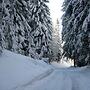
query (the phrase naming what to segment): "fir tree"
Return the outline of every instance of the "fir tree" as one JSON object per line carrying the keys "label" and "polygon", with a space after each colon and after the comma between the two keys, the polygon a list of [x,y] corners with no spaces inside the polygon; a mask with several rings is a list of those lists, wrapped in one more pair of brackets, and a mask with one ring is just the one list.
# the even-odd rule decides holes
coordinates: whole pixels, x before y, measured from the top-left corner
{"label": "fir tree", "polygon": [[[47,58],[47,52],[48,54],[50,50],[49,46],[51,39],[51,32],[52,28],[50,16],[49,9],[46,4],[47,0],[12,0],[1,0],[0,3],[1,3],[0,8],[0,20],[1,20],[0,24],[2,27],[0,31],[0,49],[3,42],[3,48],[13,51],[17,53],[19,53],[28,56],[33,56],[38,57],[40,54],[42,58],[43,55],[44,57],[44,52],[46,56]],[[43,52],[42,55],[41,55],[41,51]],[[2,43],[1,41],[2,38]],[[1,24],[2,22],[2,26]],[[43,50],[44,48],[44,51]]]}
{"label": "fir tree", "polygon": [[2,16],[3,18],[2,13],[2,8],[3,10],[2,5],[3,1],[1,0],[0,3],[0,56],[2,52],[2,35],[3,37],[2,32],[2,27],[3,21]]}
{"label": "fir tree", "polygon": [[52,45],[53,59],[55,61],[60,61],[61,57],[61,53],[62,55],[61,50],[62,52],[61,44],[60,31],[59,32],[60,28],[60,24],[58,19],[57,18],[56,24],[53,29],[52,36]]}
{"label": "fir tree", "polygon": [[89,12],[90,6],[90,1],[88,0],[70,0],[72,1],[68,2],[68,5],[63,16],[63,23],[62,21],[63,27],[62,36],[64,43],[63,50],[64,48],[64,54],[63,52],[64,56],[65,56],[69,58],[74,59],[75,64],[78,66],[82,66],[88,64],[86,63],[90,63],[89,61],[90,59],[90,30],[89,26],[90,18],[90,10]]}
{"label": "fir tree", "polygon": [[30,27],[28,22],[32,19],[30,19],[31,17],[31,13],[29,9],[30,9],[29,6],[29,0],[16,0],[14,5],[15,7],[14,22],[16,29],[16,33],[15,31],[16,37],[14,37],[18,39],[16,39],[16,43],[18,47],[17,49],[18,53],[20,53],[24,55],[28,55],[27,56],[29,55],[30,43],[30,38],[31,40],[30,33],[31,27]]}
{"label": "fir tree", "polygon": [[13,1],[9,0],[5,1],[7,0],[3,0],[2,7],[3,5],[3,23],[2,28],[3,26],[2,30],[4,35],[3,40],[3,44],[4,48],[15,52],[20,53],[24,55],[29,55],[30,42],[29,44],[30,36],[29,37],[30,33],[29,33],[31,29],[28,23],[28,22],[30,19],[30,12],[27,7],[28,7],[28,0],[27,2],[22,0],[15,0]]}
{"label": "fir tree", "polygon": [[36,53],[38,53],[40,56],[47,57],[50,52],[50,49],[51,35],[52,26],[51,21],[50,14],[48,6],[45,4],[49,1],[47,0],[31,0],[31,6],[30,4],[31,8],[30,8],[32,12],[31,11],[32,15],[31,14],[32,18],[31,16],[32,19],[30,23],[29,21],[29,24],[31,28],[31,35],[33,38],[33,45],[32,45]]}

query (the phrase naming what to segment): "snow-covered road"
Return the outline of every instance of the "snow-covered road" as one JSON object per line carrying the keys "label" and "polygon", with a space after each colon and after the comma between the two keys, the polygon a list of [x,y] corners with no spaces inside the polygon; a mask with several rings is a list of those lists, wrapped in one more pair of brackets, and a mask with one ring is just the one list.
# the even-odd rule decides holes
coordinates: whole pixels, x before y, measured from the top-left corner
{"label": "snow-covered road", "polygon": [[90,77],[89,79],[90,75],[90,71],[89,73],[90,70],[85,68],[81,69],[83,68],[76,68],[78,69],[72,68],[67,68],[65,69],[56,69],[52,72],[50,74],[46,73],[49,75],[45,75],[47,76],[41,79],[37,80],[38,78],[32,83],[25,86],[26,87],[21,87],[14,90],[90,90]]}
{"label": "snow-covered road", "polygon": [[18,54],[15,54],[9,51],[5,50],[3,53],[2,57],[0,59],[0,90],[90,90],[90,66],[88,67],[77,68],[71,67],[65,62],[63,63],[57,63],[55,62],[51,65],[47,64],[41,60],[33,60],[32,58],[23,56]]}

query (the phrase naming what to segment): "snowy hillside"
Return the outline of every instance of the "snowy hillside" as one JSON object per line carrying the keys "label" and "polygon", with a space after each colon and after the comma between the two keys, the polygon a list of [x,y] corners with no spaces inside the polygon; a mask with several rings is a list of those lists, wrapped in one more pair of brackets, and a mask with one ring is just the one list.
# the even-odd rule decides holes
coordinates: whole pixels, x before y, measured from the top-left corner
{"label": "snowy hillside", "polygon": [[[18,54],[15,54],[9,51],[5,50],[4,51],[2,55],[2,57],[0,57],[0,90],[15,90],[15,87],[16,89],[19,84],[19,86],[25,84],[23,85],[33,82],[35,78],[41,79],[40,78],[44,77],[45,74],[43,73],[48,73],[52,72],[52,70],[49,65],[47,67],[47,64],[41,60],[42,61],[31,59],[33,58],[23,56]],[[38,77],[41,75],[43,75],[42,77]]]}

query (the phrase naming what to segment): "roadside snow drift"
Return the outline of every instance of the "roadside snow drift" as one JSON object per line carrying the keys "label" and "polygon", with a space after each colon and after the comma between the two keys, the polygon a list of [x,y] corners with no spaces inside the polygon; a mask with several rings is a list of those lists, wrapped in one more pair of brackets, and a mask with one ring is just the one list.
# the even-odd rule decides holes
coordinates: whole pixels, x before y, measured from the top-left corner
{"label": "roadside snow drift", "polygon": [[26,84],[27,84],[33,81],[33,79],[44,73],[48,72],[49,71],[50,73],[51,69],[49,65],[48,65],[44,62],[39,60],[35,60],[29,57],[24,56],[10,52],[11,51],[4,50],[4,51],[1,57],[0,58],[0,90],[12,90],[16,88],[21,85]]}

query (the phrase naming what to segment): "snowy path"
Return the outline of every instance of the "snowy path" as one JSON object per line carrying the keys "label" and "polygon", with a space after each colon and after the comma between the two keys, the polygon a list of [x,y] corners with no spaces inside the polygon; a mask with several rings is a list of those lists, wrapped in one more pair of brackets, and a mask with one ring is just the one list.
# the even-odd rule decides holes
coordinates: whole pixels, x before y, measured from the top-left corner
{"label": "snowy path", "polygon": [[65,69],[55,69],[54,71],[50,71],[50,73],[48,73],[44,75],[44,74],[40,76],[38,77],[40,78],[35,78],[32,83],[28,83],[28,84],[19,88],[13,89],[16,90],[90,90],[90,80],[89,76],[90,78],[90,73],[85,74],[86,70],[76,69],[69,68]]}
{"label": "snowy path", "polygon": [[22,90],[22,88],[24,88],[28,86],[34,84],[32,83],[36,83],[36,82],[41,80],[45,78],[51,74],[53,74],[51,73],[55,70],[52,69],[50,69],[46,71],[38,76],[37,76],[31,80],[29,81],[31,82],[28,82],[25,84],[17,86],[11,89],[12,90]]}
{"label": "snowy path", "polygon": [[62,63],[58,63],[54,62],[53,63],[52,65],[47,64],[41,60],[33,60],[32,58],[23,56],[21,55],[15,54],[9,51],[5,50],[2,57],[0,59],[0,90],[90,90],[90,66],[86,67],[78,68],[69,67],[66,62]]}

